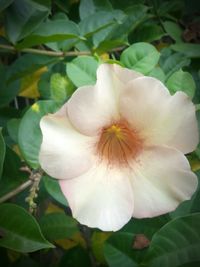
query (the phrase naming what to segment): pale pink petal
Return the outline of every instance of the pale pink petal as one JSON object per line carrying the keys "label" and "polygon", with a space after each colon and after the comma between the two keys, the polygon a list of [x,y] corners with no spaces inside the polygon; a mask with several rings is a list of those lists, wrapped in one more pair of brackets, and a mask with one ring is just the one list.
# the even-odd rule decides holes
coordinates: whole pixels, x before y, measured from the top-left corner
{"label": "pale pink petal", "polygon": [[171,96],[165,86],[161,82],[154,78],[148,77],[142,77],[128,83],[126,90],[123,91],[120,103],[120,111],[122,116],[128,120],[128,121],[135,130],[138,130],[149,145],[166,145],[174,147],[184,153],[189,153],[195,149],[199,140],[196,116],[195,115],[195,107],[194,105],[186,94],[182,92],[177,92],[175,95]]}
{"label": "pale pink petal", "polygon": [[114,74],[118,77],[119,80],[125,84],[129,83],[128,82],[133,80],[139,77],[143,77],[144,75],[140,73],[133,70],[128,69],[120,66],[121,65],[115,64],[110,65],[112,66]]}
{"label": "pale pink petal", "polygon": [[77,89],[68,102],[68,113],[70,120],[75,127],[81,132],[87,135],[93,135],[97,133],[99,129],[119,119],[118,105],[119,99],[119,95],[124,88],[125,84],[129,81],[141,76],[139,73],[126,69],[114,64],[101,64],[97,71],[97,82],[95,86],[85,86]]}
{"label": "pale pink petal", "polygon": [[137,161],[133,161],[131,166],[132,168],[132,175],[131,179],[134,197],[134,210],[133,217],[139,218],[148,217],[152,217],[166,213],[174,210],[182,201],[190,199],[192,195],[196,190],[198,181],[196,176],[190,169],[189,163],[184,155],[177,150],[167,147],[161,147],[154,147],[144,150],[138,158]]}
{"label": "pale pink petal", "polygon": [[50,175],[55,178],[64,179],[75,177],[83,173],[89,169],[93,163],[93,155],[92,150],[94,141],[91,137],[85,136],[78,132],[71,124],[66,116],[61,116],[62,112],[64,112],[63,108],[61,113],[60,111],[54,115],[48,115],[43,117],[40,123],[40,125],[42,132],[43,138],[39,156],[39,160],[42,168]]}
{"label": "pale pink petal", "polygon": [[74,217],[81,223],[90,227],[97,227],[105,231],[115,231],[121,228],[125,224],[127,223],[132,216],[133,212],[133,195],[129,179],[128,178],[128,170],[121,171],[114,168],[109,168],[106,164],[99,163],[99,165],[95,166],[82,176],[68,180],[60,180],[60,184],[62,191],[67,199],[72,210],[73,217]]}

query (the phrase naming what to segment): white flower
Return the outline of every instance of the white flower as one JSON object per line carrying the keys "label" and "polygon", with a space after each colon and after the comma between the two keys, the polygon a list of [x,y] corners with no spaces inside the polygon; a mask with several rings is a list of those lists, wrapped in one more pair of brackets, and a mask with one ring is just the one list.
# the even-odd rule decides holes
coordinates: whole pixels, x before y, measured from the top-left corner
{"label": "white flower", "polygon": [[41,126],[43,137],[39,159],[42,167],[52,177],[58,178],[62,191],[66,197],[72,210],[73,215],[80,223],[107,231],[116,231],[126,224],[132,216],[136,218],[152,217],[172,211],[183,201],[189,199],[197,187],[197,178],[191,171],[190,166],[184,154],[193,151],[198,143],[198,132],[194,106],[186,94],[179,92],[171,96],[165,86],[157,79],[144,76],[134,71],[116,65],[102,64],[97,71],[97,82],[95,86],[85,86],[77,89],[70,99],[57,113],[44,116],[41,121]]}

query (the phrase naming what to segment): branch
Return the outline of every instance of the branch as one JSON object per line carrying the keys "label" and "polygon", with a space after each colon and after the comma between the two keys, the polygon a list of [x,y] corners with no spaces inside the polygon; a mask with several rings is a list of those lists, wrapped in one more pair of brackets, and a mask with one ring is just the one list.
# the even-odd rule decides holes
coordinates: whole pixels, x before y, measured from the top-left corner
{"label": "branch", "polygon": [[0,203],[2,203],[18,194],[19,193],[23,191],[27,188],[33,184],[33,180],[29,180],[25,182],[13,190],[6,194],[0,198]]}
{"label": "branch", "polygon": [[[87,51],[77,51],[59,52],[51,51],[38,49],[30,48],[26,48],[21,50],[17,50],[14,46],[8,45],[6,45],[0,44],[0,49],[8,50],[13,52],[16,53],[20,51],[20,52],[27,53],[35,54],[46,55],[56,57],[74,56],[87,55],[91,55],[92,53],[93,52]],[[115,52],[120,51],[124,49],[124,45],[123,47],[118,47],[110,50],[107,52]]]}

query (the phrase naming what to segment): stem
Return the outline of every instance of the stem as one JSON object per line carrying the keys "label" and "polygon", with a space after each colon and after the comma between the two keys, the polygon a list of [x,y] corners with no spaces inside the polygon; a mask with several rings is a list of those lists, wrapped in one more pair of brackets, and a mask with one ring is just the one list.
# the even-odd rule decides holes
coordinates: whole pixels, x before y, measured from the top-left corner
{"label": "stem", "polygon": [[13,197],[23,191],[27,188],[33,184],[33,181],[31,180],[29,180],[25,182],[13,190],[6,194],[0,198],[0,203],[2,203]]}
{"label": "stem", "polygon": [[[74,56],[86,55],[90,55],[93,53],[89,51],[77,51],[59,52],[51,51],[38,49],[30,48],[26,48],[21,50],[20,51],[20,52],[27,53],[35,54],[46,55],[56,57]],[[10,45],[6,45],[0,44],[0,49],[8,50],[13,52],[15,53],[19,52],[18,51],[15,47]],[[120,51],[124,49],[124,47],[117,47],[107,52],[115,52]]]}

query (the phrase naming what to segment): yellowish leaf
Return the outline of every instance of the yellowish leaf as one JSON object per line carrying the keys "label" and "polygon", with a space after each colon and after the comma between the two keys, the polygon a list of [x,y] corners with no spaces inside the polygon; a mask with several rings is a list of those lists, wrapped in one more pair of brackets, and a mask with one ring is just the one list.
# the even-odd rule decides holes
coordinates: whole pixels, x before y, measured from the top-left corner
{"label": "yellowish leaf", "polygon": [[55,243],[64,249],[67,250],[76,246],[79,245],[84,248],[87,248],[86,243],[80,232],[75,233],[70,239],[60,239],[55,241]]}
{"label": "yellowish leaf", "polygon": [[30,75],[26,75],[26,76],[22,78],[21,82],[21,86],[19,96],[27,97],[28,98],[32,98],[34,99],[39,97],[40,95],[38,89],[38,82],[42,74],[47,71],[47,66],[43,67],[34,72]]}
{"label": "yellowish leaf", "polygon": [[57,212],[61,212],[64,213],[64,210],[58,206],[54,204],[51,202],[50,202],[46,210],[45,209],[45,214],[53,213]]}
{"label": "yellowish leaf", "polygon": [[94,232],[92,236],[91,243],[92,241],[92,250],[95,257],[99,262],[104,263],[105,261],[103,250],[103,246],[105,241],[110,237],[111,233],[107,232]]}
{"label": "yellowish leaf", "polygon": [[109,59],[109,54],[108,53],[104,53],[100,55],[101,60],[104,62],[108,61]]}
{"label": "yellowish leaf", "polygon": [[191,167],[192,171],[196,171],[200,170],[200,160],[198,159],[192,159],[190,162]]}

